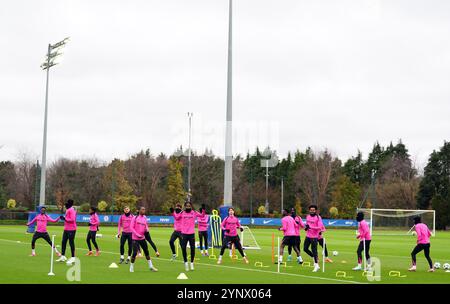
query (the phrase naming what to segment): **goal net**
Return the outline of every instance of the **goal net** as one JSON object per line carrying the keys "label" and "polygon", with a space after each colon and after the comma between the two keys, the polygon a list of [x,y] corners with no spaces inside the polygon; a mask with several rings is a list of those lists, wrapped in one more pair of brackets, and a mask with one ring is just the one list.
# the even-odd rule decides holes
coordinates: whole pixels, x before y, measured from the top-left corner
{"label": "goal net", "polygon": [[415,233],[413,217],[420,216],[423,223],[427,225],[432,233],[433,237],[435,234],[435,210],[416,210],[394,209],[363,209],[357,209],[358,212],[363,212],[365,215],[365,220],[369,223],[372,235],[410,235]]}
{"label": "goal net", "polygon": [[245,249],[261,249],[261,248],[257,242],[251,230],[248,226],[240,226],[244,229],[243,230],[241,233],[240,239],[242,247]]}

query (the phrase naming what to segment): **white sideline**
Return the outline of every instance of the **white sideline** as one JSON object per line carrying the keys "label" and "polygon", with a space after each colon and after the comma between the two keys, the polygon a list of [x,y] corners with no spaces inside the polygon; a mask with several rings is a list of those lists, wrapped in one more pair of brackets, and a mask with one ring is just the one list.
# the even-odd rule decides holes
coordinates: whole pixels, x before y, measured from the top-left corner
{"label": "white sideline", "polygon": [[[231,266],[222,265],[218,265],[206,263],[201,263],[197,262],[196,265],[201,265],[213,267],[225,268],[239,270],[258,272],[279,275],[285,275],[290,276],[301,277],[311,279],[315,279],[328,281],[332,281],[344,283],[363,284],[367,284],[369,283],[346,280],[343,280],[331,278],[326,278],[299,274],[287,273],[281,273],[283,272],[278,273],[274,271],[246,268]],[[172,263],[174,262],[183,263],[182,261],[167,259],[159,257],[155,260],[160,260]],[[17,244],[29,245],[28,241],[27,243],[23,242],[17,243],[17,241],[10,240],[6,239],[0,239],[0,241],[10,242]],[[101,253],[104,253],[117,255],[117,252],[101,251]],[[82,250],[87,251],[87,249],[83,248],[75,248],[78,250]],[[35,244],[41,246],[47,246],[49,245],[43,244]]]}

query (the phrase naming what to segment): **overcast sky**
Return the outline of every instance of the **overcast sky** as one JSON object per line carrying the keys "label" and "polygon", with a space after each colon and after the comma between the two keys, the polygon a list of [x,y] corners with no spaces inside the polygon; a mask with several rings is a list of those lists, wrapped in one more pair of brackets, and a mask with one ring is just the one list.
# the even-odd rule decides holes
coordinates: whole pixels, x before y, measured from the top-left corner
{"label": "overcast sky", "polygon": [[[208,145],[217,155],[223,155],[223,126],[225,122],[226,98],[228,0],[67,1],[3,0],[0,9],[0,144],[0,160],[16,160],[19,153],[25,152],[37,158],[41,156],[45,89],[45,73],[39,67],[45,56],[47,44],[71,37],[62,63],[51,70],[50,79],[48,141],[48,159],[53,160],[57,157],[95,157],[106,160],[116,157],[123,158],[141,149],[150,148],[153,153],[172,153],[177,145],[187,146],[187,111],[194,112],[193,148],[202,152]],[[423,167],[430,153],[450,137],[450,1],[344,0],[320,1],[314,0],[233,0],[233,113],[236,123],[234,153],[245,153],[255,145],[272,144],[283,157],[289,150],[327,147],[344,161],[360,149],[366,157],[376,139],[384,146],[401,138],[419,166]]]}

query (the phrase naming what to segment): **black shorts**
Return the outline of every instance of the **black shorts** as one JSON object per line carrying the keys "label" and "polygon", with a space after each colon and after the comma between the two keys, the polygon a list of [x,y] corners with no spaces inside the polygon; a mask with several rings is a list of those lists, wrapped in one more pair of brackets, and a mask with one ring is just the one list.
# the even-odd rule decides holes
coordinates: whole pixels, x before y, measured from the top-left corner
{"label": "black shorts", "polygon": [[33,239],[31,240],[35,242],[37,239],[41,238],[44,238],[46,241],[51,243],[51,240],[49,234],[46,232],[36,232],[33,235]]}
{"label": "black shorts", "polygon": [[296,236],[284,236],[282,240],[282,245],[289,246],[295,246],[296,244]]}

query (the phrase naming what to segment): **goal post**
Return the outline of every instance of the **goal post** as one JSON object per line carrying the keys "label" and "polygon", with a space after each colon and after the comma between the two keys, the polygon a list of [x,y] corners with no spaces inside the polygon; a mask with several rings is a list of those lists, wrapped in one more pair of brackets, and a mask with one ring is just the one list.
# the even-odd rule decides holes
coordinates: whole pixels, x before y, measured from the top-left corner
{"label": "goal post", "polygon": [[436,233],[435,224],[435,210],[420,210],[398,209],[376,209],[358,208],[356,212],[363,212],[369,224],[371,235],[410,235],[414,233],[414,217],[420,216],[422,220],[429,228],[434,237]]}
{"label": "goal post", "polygon": [[261,249],[261,248],[257,242],[256,239],[248,226],[241,226],[243,229],[240,236],[240,241],[243,248],[244,249],[253,249],[257,250]]}

